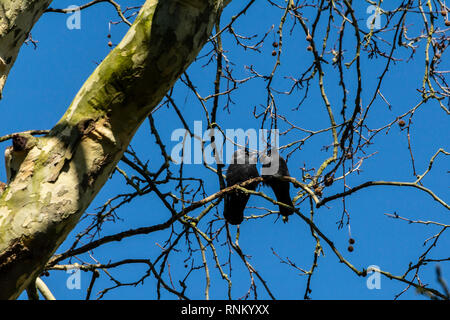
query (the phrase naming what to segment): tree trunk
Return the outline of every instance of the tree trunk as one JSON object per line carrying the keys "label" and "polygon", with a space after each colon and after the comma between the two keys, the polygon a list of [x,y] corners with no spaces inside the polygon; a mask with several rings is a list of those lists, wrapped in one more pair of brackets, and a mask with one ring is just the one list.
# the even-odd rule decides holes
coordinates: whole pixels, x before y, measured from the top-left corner
{"label": "tree trunk", "polygon": [[0,99],[1,99],[4,86],[9,73],[18,55],[20,49],[22,45],[27,38],[31,29],[53,0],[0,0]]}
{"label": "tree trunk", "polygon": [[80,217],[109,177],[139,126],[183,72],[195,58],[210,34],[218,13],[224,5],[222,0],[147,0],[135,22],[121,42],[96,69],[77,94],[65,114],[46,137],[19,137],[22,143],[17,143],[8,149],[12,157],[20,160],[5,191],[0,196],[0,299],[15,299],[42,271],[46,263],[77,223]]}

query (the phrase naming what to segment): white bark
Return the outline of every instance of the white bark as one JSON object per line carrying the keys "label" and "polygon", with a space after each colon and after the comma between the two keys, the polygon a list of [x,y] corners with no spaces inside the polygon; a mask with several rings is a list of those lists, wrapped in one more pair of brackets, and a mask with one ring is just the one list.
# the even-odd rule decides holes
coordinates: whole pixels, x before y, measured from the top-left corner
{"label": "white bark", "polygon": [[[218,13],[224,4],[221,0],[147,0],[135,22],[121,42],[98,67],[79,91],[66,113],[47,136],[26,143],[26,155],[20,154],[24,161],[19,164],[18,171],[0,197],[0,299],[14,299],[39,275],[48,260],[73,228],[81,215],[107,180],[139,126],[196,56],[210,35]],[[12,150],[12,157],[18,151]]]}
{"label": "white bark", "polygon": [[0,100],[9,73],[18,55],[20,49],[32,28],[50,4],[52,0],[0,0]]}

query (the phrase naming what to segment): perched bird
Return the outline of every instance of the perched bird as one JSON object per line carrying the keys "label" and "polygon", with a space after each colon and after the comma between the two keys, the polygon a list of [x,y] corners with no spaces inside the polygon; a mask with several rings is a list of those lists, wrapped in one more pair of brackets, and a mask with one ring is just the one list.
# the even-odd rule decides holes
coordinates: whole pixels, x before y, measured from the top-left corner
{"label": "perched bird", "polygon": [[[243,182],[253,178],[259,177],[259,174],[256,165],[257,158],[255,153],[250,153],[248,149],[238,149],[233,155],[231,163],[227,170],[226,179],[227,187],[229,187]],[[224,200],[224,217],[228,223],[235,225],[240,224],[243,220],[243,213],[250,196],[250,195],[242,191],[236,189],[226,194]],[[259,182],[255,182],[244,186],[244,188],[250,190],[255,190]]]}
{"label": "perched bird", "polygon": [[[290,184],[288,181],[284,181],[278,178],[285,176],[290,176],[287,166],[286,161],[280,156],[278,152],[273,150],[269,150],[267,156],[265,155],[261,156],[262,168],[261,175],[263,178],[263,184],[271,187],[276,197],[277,201],[283,203],[292,207],[294,207],[290,195]],[[279,204],[279,209],[280,213],[284,218],[292,214],[293,214],[293,210],[285,207]]]}

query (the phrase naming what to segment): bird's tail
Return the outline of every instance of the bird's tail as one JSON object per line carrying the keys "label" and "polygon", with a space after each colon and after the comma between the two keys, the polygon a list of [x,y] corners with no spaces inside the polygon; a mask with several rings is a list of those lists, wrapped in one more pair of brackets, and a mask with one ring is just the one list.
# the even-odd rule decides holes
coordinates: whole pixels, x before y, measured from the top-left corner
{"label": "bird's tail", "polygon": [[[294,207],[294,206],[290,197],[289,192],[283,192],[283,190],[277,189],[274,190],[274,191],[277,201],[283,203],[292,207]],[[281,205],[279,205],[279,210],[281,215],[286,217],[293,214],[294,210]]]}
{"label": "bird's tail", "polygon": [[225,196],[224,203],[224,211],[223,216],[227,222],[233,225],[237,225],[242,223],[244,214],[244,210],[248,200],[248,196],[246,199],[246,195],[240,195],[236,193],[230,193]]}

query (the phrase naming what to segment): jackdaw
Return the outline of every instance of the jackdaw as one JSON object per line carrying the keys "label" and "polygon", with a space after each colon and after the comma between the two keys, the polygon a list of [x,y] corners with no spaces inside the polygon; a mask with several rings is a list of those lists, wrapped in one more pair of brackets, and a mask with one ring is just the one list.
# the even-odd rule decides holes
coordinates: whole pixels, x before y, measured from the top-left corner
{"label": "jackdaw", "polygon": [[[286,176],[290,176],[287,166],[286,161],[279,155],[278,151],[273,150],[269,150],[266,155],[261,155],[262,168],[261,175],[263,178],[263,184],[271,187],[276,197],[277,201],[283,203],[292,207],[294,207],[290,195],[290,182],[281,180],[280,177]],[[280,213],[283,217],[287,217],[292,214],[294,211],[279,204],[279,209]]]}
{"label": "jackdaw", "polygon": [[[239,149],[233,154],[231,163],[227,170],[226,179],[227,187],[229,187],[243,182],[253,178],[259,177],[259,174],[256,165],[257,158],[255,153],[250,153],[248,149]],[[224,198],[224,217],[228,223],[235,225],[240,224],[243,220],[243,213],[250,196],[249,194],[237,189],[226,194]],[[254,182],[243,187],[246,189],[251,190],[255,190],[259,182]]]}

